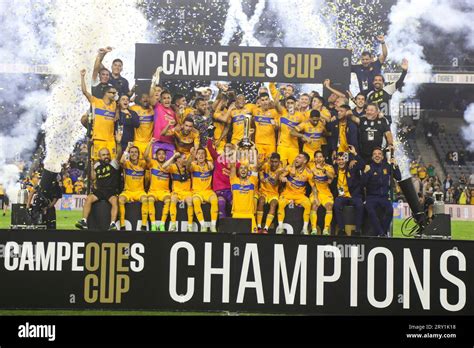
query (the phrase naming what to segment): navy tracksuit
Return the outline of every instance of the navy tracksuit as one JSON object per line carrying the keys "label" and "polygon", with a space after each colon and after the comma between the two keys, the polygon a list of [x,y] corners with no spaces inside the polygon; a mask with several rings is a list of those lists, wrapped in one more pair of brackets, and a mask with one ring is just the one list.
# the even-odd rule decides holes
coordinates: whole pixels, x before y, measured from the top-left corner
{"label": "navy tracksuit", "polygon": [[[393,217],[393,208],[392,203],[389,199],[390,185],[390,178],[392,175],[397,181],[401,180],[401,173],[398,166],[393,166],[385,161],[382,161],[379,165],[373,162],[365,167],[362,176],[362,184],[365,188],[366,192],[366,200],[365,207],[368,214],[373,231],[379,236],[386,235]],[[380,207],[383,209],[383,217],[381,222],[377,215],[377,208]]]}
{"label": "navy tracksuit", "polygon": [[[363,199],[361,187],[361,172],[364,168],[365,164],[362,158],[358,155],[354,158],[357,162],[350,170],[346,164],[345,179],[348,187],[351,197],[345,197],[336,195],[334,206],[334,212],[337,225],[339,230],[343,230],[345,225],[343,217],[343,208],[348,205],[354,206],[356,213],[356,231],[360,233],[363,220]],[[333,181],[337,187],[339,172],[339,167],[335,164],[335,177]]]}

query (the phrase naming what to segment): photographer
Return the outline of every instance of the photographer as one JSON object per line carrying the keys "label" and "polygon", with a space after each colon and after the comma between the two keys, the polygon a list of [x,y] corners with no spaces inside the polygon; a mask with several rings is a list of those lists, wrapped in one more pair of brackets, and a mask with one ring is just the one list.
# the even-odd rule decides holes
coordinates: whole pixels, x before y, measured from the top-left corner
{"label": "photographer", "polygon": [[41,187],[41,182],[30,191],[29,190],[27,206],[29,210],[33,225],[40,225],[45,224],[47,229],[56,229],[56,214],[55,205],[62,196],[62,190],[59,181],[59,175],[58,173],[50,183],[50,187]]}

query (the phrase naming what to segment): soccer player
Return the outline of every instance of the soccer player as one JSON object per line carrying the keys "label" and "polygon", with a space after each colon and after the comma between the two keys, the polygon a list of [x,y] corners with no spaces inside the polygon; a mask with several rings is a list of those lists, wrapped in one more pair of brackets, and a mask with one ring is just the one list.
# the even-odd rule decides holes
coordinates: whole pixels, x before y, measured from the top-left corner
{"label": "soccer player", "polygon": [[173,154],[175,149],[174,138],[173,136],[162,135],[163,129],[172,121],[174,125],[177,123],[175,111],[171,108],[171,94],[167,91],[162,91],[160,95],[160,102],[157,102],[154,107],[155,114],[154,117],[154,124],[153,137],[157,140],[153,145],[153,149],[152,151],[156,152],[156,149],[161,148],[165,150],[167,154],[167,159],[171,158]]}
{"label": "soccer player", "polygon": [[[150,154],[152,145],[155,139],[151,138],[145,152],[145,160],[151,175],[150,186],[148,193],[148,209],[151,226],[151,231],[165,231],[165,225],[170,208],[171,194],[169,187],[170,183],[170,177],[168,171],[164,169],[164,164],[166,160],[166,152],[162,149],[157,149],[156,154],[156,160],[151,158]],[[155,224],[155,201],[159,201],[163,202],[162,216],[158,224]]]}
{"label": "soccer player", "polygon": [[291,135],[298,138],[302,139],[304,143],[303,147],[303,151],[310,155],[310,160],[313,160],[314,156],[314,152],[322,150],[322,146],[326,143],[325,138],[326,129],[325,126],[325,122],[320,116],[320,112],[317,110],[311,110],[310,116],[309,120],[303,122],[291,130]]}
{"label": "soccer player", "polygon": [[303,234],[308,234],[308,228],[311,205],[311,200],[305,195],[306,185],[308,182],[314,191],[314,185],[312,181],[313,174],[307,167],[309,160],[309,154],[302,152],[295,159],[291,166],[287,166],[280,176],[280,181],[287,184],[280,196],[278,203],[278,227],[276,231],[277,234],[282,234],[284,231],[283,224],[285,216],[285,207],[292,201],[296,204],[302,205],[304,209],[303,218],[303,228],[301,232]]}
{"label": "soccer player", "polygon": [[255,218],[255,203],[254,199],[255,193],[258,187],[258,176],[252,175],[251,170],[252,169],[248,161],[241,161],[237,176],[236,161],[236,153],[235,151],[230,160],[230,181],[233,198],[232,211],[232,217],[239,219],[251,219],[252,222],[251,233],[257,233]]}
{"label": "soccer player", "polygon": [[139,127],[135,129],[134,136],[134,145],[138,147],[140,151],[140,156],[143,156],[153,134],[154,121],[154,111],[149,102],[149,94],[143,93],[135,104],[129,109],[136,112],[139,118]]}
{"label": "soccer player", "polygon": [[185,154],[187,159],[189,157],[191,148],[193,147],[196,148],[199,146],[200,136],[199,132],[194,128],[194,121],[192,117],[188,116],[184,121],[182,126],[178,125],[170,130],[169,128],[174,125],[174,121],[170,120],[168,124],[163,130],[161,134],[168,136],[174,136],[177,151]]}
{"label": "soccer player", "polygon": [[117,92],[115,88],[111,86],[104,89],[105,93],[103,98],[99,99],[91,95],[87,90],[85,82],[86,69],[81,69],[81,86],[82,92],[92,106],[95,117],[93,121],[93,131],[92,135],[93,143],[92,157],[95,161],[99,159],[98,153],[100,149],[104,148],[104,147],[108,149],[112,156],[116,156],[116,146],[114,134],[114,129],[116,117],[116,107],[115,96]]}
{"label": "soccer player", "polygon": [[311,217],[312,235],[317,235],[317,212],[319,205],[323,205],[325,207],[326,211],[324,222],[323,235],[330,235],[329,231],[332,220],[332,211],[334,200],[329,186],[334,178],[335,174],[334,169],[331,165],[325,163],[325,159],[322,151],[316,151],[314,155],[314,163],[311,167],[314,174],[314,180],[316,191],[311,194],[310,199],[312,203],[311,212]]}
{"label": "soccer player", "polygon": [[193,215],[193,194],[191,188],[191,180],[189,172],[187,170],[186,155],[177,151],[169,160],[164,163],[163,169],[168,171],[171,175],[172,183],[172,189],[170,209],[170,222],[169,231],[178,231],[176,222],[177,216],[177,201],[185,201],[187,208],[188,222],[187,231],[192,233]]}
{"label": "soccer player", "polygon": [[217,232],[216,225],[218,213],[218,199],[216,193],[211,189],[212,175],[214,167],[212,161],[206,161],[207,154],[206,150],[200,147],[196,149],[192,147],[190,157],[188,164],[188,170],[191,175],[192,180],[193,198],[192,196],[194,211],[201,227],[201,232],[205,232],[208,230],[204,225],[204,217],[201,204],[206,202],[211,204],[211,223],[210,232]]}
{"label": "soccer player", "polygon": [[276,151],[276,136],[275,132],[278,128],[277,121],[278,123],[279,115],[276,109],[270,108],[270,97],[268,93],[263,93],[259,95],[260,101],[260,107],[253,108],[252,113],[253,116],[252,121],[252,126],[255,130],[254,134],[255,140],[255,144],[258,154],[263,154],[266,158]]}
{"label": "soccer player", "polygon": [[232,127],[232,134],[231,143],[237,146],[244,136],[244,126],[246,115],[250,116],[252,112],[251,108],[247,107],[245,103],[246,101],[244,95],[240,94],[236,98],[235,102],[230,105],[227,112],[227,119],[230,118]]}
{"label": "soccer player", "polygon": [[125,204],[128,202],[141,202],[142,225],[140,230],[145,231],[147,228],[148,213],[149,209],[148,198],[144,186],[144,181],[146,166],[147,168],[145,160],[140,160],[139,155],[140,157],[139,149],[130,142],[121,158],[120,163],[124,171],[124,179],[125,183],[124,190],[119,196],[120,226],[120,230],[125,230]]}
{"label": "soccer player", "polygon": [[[258,233],[262,233],[267,234],[269,227],[273,222],[278,204],[279,196],[279,176],[283,169],[281,165],[280,157],[278,153],[272,153],[269,158],[269,161],[265,158],[263,165],[259,171],[260,182],[260,186],[257,210],[257,223]],[[262,224],[264,208],[265,204],[269,204],[269,209],[263,231],[262,228]]]}
{"label": "soccer player", "polygon": [[[281,160],[284,166],[292,164],[299,153],[299,149],[298,138],[292,135],[291,136],[291,131],[302,122],[303,122],[305,118],[304,113],[296,110],[296,98],[289,96],[285,100],[285,104],[286,108],[283,108],[279,103],[275,103],[275,107],[278,113],[281,115],[278,122],[279,130],[279,138],[277,144],[277,152],[280,154]],[[269,86],[274,100],[279,100],[279,92],[276,88],[274,83],[270,83]]]}
{"label": "soccer player", "polygon": [[[393,208],[392,203],[389,199],[390,183],[390,179],[392,175],[397,181],[401,180],[401,173],[394,158],[392,157],[389,164],[384,159],[384,154],[380,148],[374,148],[372,158],[372,163],[365,166],[362,176],[362,184],[365,188],[366,192],[366,198],[365,207],[370,219],[370,225],[377,236],[382,237],[386,236],[393,216]],[[378,217],[377,210],[378,207],[382,208],[384,213],[381,222]]]}

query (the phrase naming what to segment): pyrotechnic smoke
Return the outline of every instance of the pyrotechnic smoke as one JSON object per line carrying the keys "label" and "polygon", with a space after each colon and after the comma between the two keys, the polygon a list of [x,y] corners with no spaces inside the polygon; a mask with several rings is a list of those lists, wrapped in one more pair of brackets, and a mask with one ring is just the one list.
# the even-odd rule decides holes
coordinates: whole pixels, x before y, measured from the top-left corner
{"label": "pyrotechnic smoke", "polygon": [[466,110],[465,109],[464,117],[465,121],[469,124],[467,126],[463,128],[463,135],[464,137],[469,143],[468,149],[471,151],[474,151],[474,103],[473,103],[468,106]]}

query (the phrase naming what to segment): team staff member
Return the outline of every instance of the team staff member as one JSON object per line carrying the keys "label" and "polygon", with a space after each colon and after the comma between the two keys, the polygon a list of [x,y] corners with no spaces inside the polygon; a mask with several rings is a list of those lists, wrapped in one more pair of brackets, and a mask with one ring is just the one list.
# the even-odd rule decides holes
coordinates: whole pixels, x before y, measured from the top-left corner
{"label": "team staff member", "polygon": [[[92,204],[100,200],[108,201],[111,205],[110,225],[109,230],[117,230],[116,224],[118,209],[118,202],[117,197],[120,179],[120,168],[117,157],[112,160],[109,150],[105,147],[99,151],[100,160],[96,162],[92,161],[93,169],[91,173],[91,179],[95,184],[92,192],[87,197],[83,209],[83,218],[77,222],[75,226],[80,229],[88,229],[87,220],[92,208]],[[121,140],[121,134],[118,132],[116,139],[119,144]]]}
{"label": "team staff member", "polygon": [[[149,217],[151,224],[151,231],[165,231],[165,224],[169,213],[171,198],[171,193],[169,188],[170,184],[170,176],[167,170],[164,169],[164,164],[166,160],[166,151],[162,149],[157,149],[156,154],[156,160],[151,158],[150,154],[154,139],[151,138],[145,152],[145,159],[147,167],[150,171],[150,187],[147,195],[148,199],[148,207]],[[156,213],[155,210],[155,201],[159,201],[163,202],[162,216],[158,224],[155,224]]]}
{"label": "team staff member", "polygon": [[161,134],[168,136],[173,136],[174,138],[177,151],[185,154],[186,158],[189,157],[191,148],[193,147],[195,148],[199,147],[200,138],[200,134],[194,127],[194,122],[193,118],[189,116],[184,121],[182,126],[178,125],[171,129],[169,128],[175,124],[173,120],[170,120],[167,126],[163,130]]}
{"label": "team staff member", "polygon": [[380,117],[378,106],[373,103],[366,106],[366,115],[359,118],[355,116],[351,117],[354,122],[359,125],[360,152],[362,157],[366,163],[369,163],[372,157],[373,151],[376,148],[382,147],[383,141],[385,139],[388,146],[393,148],[393,137],[388,120],[384,117]]}
{"label": "team staff member", "polygon": [[325,163],[325,159],[322,151],[316,151],[314,157],[314,162],[311,163],[310,167],[314,175],[314,180],[316,191],[311,194],[310,198],[312,205],[310,216],[311,220],[312,230],[311,235],[317,235],[317,210],[321,204],[326,210],[325,218],[324,220],[323,235],[330,235],[329,231],[332,220],[332,211],[334,200],[329,186],[332,182],[335,176],[334,169],[331,165]]}
{"label": "team staff member", "polygon": [[[374,148],[372,158],[373,163],[366,165],[362,177],[362,183],[366,192],[366,198],[365,207],[369,217],[371,226],[376,235],[381,237],[386,236],[393,216],[393,208],[392,203],[389,199],[390,185],[390,179],[392,175],[397,181],[401,180],[401,172],[392,156],[389,165],[384,159],[384,154],[380,148]],[[377,207],[383,208],[384,213],[381,222],[377,215]]]}
{"label": "team staff member", "polygon": [[115,88],[110,86],[104,89],[105,93],[103,98],[99,99],[91,95],[87,90],[85,82],[86,69],[81,69],[81,86],[82,92],[91,104],[95,116],[93,122],[93,131],[92,135],[93,143],[92,157],[95,161],[99,159],[98,153],[101,148],[107,148],[113,158],[116,154],[116,146],[114,137],[114,133],[116,117],[116,107],[115,96],[117,92]]}
{"label": "team staff member", "polygon": [[176,152],[171,158],[164,163],[163,169],[168,171],[171,175],[172,183],[172,189],[170,209],[170,224],[169,231],[178,231],[176,222],[177,216],[177,205],[178,201],[185,201],[187,208],[187,212],[188,222],[187,231],[192,233],[193,225],[193,201],[192,199],[193,195],[191,187],[191,180],[190,175],[187,169],[186,157],[184,153]]}
{"label": "team staff member", "polygon": [[[265,158],[261,169],[259,170],[260,186],[257,210],[257,223],[258,233],[268,234],[268,230],[274,219],[278,204],[279,196],[279,176],[283,169],[281,165],[280,156],[275,152],[270,155],[269,161]],[[269,204],[269,210],[267,215],[265,224],[262,230],[262,223],[265,204]]]}
{"label": "team staff member", "polygon": [[[117,120],[117,128],[121,128],[120,132],[122,133],[121,147],[126,148],[127,144],[134,141],[135,135],[135,131],[140,125],[140,120],[138,114],[134,111],[129,108],[130,101],[128,95],[121,95],[118,101],[117,110],[118,115]],[[143,152],[140,152],[140,156],[143,157]]]}
{"label": "team staff member", "polygon": [[149,94],[143,93],[137,101],[136,104],[130,107],[130,110],[134,111],[138,116],[139,124],[138,128],[135,128],[134,135],[134,145],[138,147],[140,151],[140,156],[143,156],[146,148],[148,145],[153,134],[153,127],[154,111],[149,102]]}
{"label": "team staff member", "polygon": [[337,152],[348,152],[348,146],[351,145],[358,149],[358,131],[357,124],[353,122],[349,116],[351,115],[350,107],[346,104],[339,106],[335,106],[338,114],[337,119],[331,122],[326,126],[331,135],[329,139],[333,160],[335,157]]}
{"label": "team staff member", "polygon": [[278,128],[277,124],[279,117],[278,111],[270,107],[270,97],[268,93],[263,93],[259,95],[260,105],[261,106],[253,108],[252,113],[252,126],[255,130],[254,135],[255,139],[254,143],[259,155],[263,154],[266,158],[276,151],[276,131]]}
{"label": "team staff member", "polygon": [[239,219],[251,219],[252,223],[251,232],[255,233],[257,232],[255,218],[255,203],[254,199],[255,193],[258,188],[258,176],[252,175],[249,163],[245,161],[240,162],[240,166],[238,170],[238,174],[237,176],[236,161],[236,152],[234,152],[230,159],[230,181],[233,198],[232,211],[232,217]]}
{"label": "team staff member", "polygon": [[282,234],[284,231],[283,224],[285,216],[285,207],[292,201],[296,204],[302,205],[304,209],[303,216],[303,228],[301,232],[303,234],[308,234],[308,228],[311,205],[311,201],[305,194],[307,184],[310,184],[313,190],[313,195],[315,192],[315,187],[312,180],[313,174],[307,166],[309,159],[309,155],[303,152],[297,156],[291,166],[287,166],[280,176],[280,182],[287,184],[280,196],[278,204],[278,227],[276,231],[277,234]]}
{"label": "team staff member", "polygon": [[[299,153],[299,147],[298,138],[291,135],[292,130],[302,122],[305,120],[305,115],[296,109],[296,100],[292,95],[285,98],[285,104],[286,108],[281,107],[280,103],[275,103],[276,110],[281,115],[278,123],[279,129],[279,134],[277,152],[280,154],[281,160],[284,166],[292,164]],[[270,89],[274,100],[279,100],[279,93],[274,83],[270,83]]]}
{"label": "team staff member", "polygon": [[145,171],[147,166],[145,161],[139,159],[139,149],[130,142],[121,158],[120,163],[124,171],[124,179],[125,183],[124,190],[119,196],[120,226],[120,230],[125,230],[125,204],[128,202],[141,202],[142,225],[141,230],[147,230],[148,210],[148,198],[144,188],[145,182],[144,184]]}
{"label": "team staff member", "polygon": [[206,161],[207,153],[204,148],[191,148],[190,157],[188,163],[188,170],[191,175],[192,180],[193,198],[192,196],[194,211],[201,227],[201,232],[205,232],[208,230],[204,225],[204,217],[202,209],[202,203],[210,203],[211,207],[210,211],[211,219],[211,223],[210,232],[217,232],[216,226],[218,213],[218,199],[216,193],[211,189],[212,176],[212,172],[214,168],[212,161]]}
{"label": "team staff member", "polygon": [[351,155],[351,161],[346,160],[349,158],[343,153],[338,153],[336,158],[335,175],[334,181],[337,183],[337,196],[334,203],[334,213],[339,231],[344,231],[345,222],[343,216],[343,208],[348,205],[354,206],[356,214],[356,227],[355,232],[360,234],[363,220],[363,198],[361,188],[361,171],[364,169],[365,163],[361,157],[357,153],[353,146],[349,146],[349,151]]}
{"label": "team staff member", "polygon": [[292,136],[302,139],[303,143],[303,152],[308,153],[310,157],[310,161],[314,159],[314,155],[315,151],[321,151],[326,139],[325,136],[326,131],[325,124],[318,110],[311,110],[309,120],[303,122],[290,131]]}

